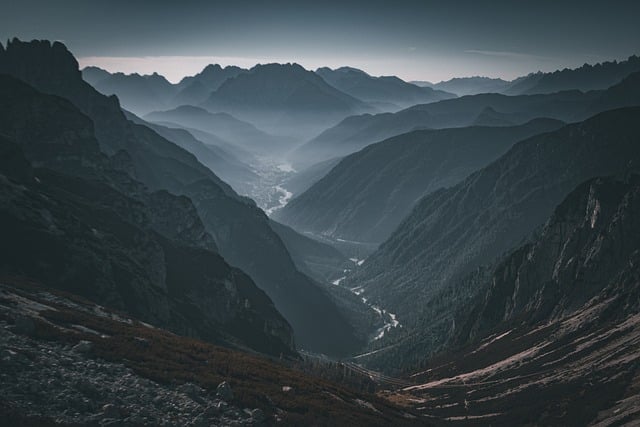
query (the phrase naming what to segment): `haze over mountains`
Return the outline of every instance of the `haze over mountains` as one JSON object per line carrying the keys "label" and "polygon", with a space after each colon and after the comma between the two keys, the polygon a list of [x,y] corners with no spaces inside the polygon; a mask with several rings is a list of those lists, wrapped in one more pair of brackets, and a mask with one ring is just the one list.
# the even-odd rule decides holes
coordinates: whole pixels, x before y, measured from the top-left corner
{"label": "haze over mountains", "polygon": [[328,237],[379,244],[386,240],[421,197],[443,187],[452,186],[470,174],[503,154],[512,144],[533,135],[557,129],[564,123],[550,119],[536,119],[523,125],[512,127],[483,127],[475,126],[455,129],[415,131],[400,135],[372,145],[345,158],[325,176],[302,194],[294,198],[282,209],[275,213],[274,218],[297,229]]}
{"label": "haze over mountains", "polygon": [[306,69],[295,63],[270,63],[249,68],[212,65],[173,84],[161,75],[111,73],[96,67],[79,68],[77,60],[62,42],[12,40],[0,48],[0,285],[0,376],[0,416],[17,422],[147,425],[272,425],[485,425],[616,425],[640,418],[638,388],[640,254],[640,61],[638,57],[546,73],[534,72],[511,81],[482,77],[458,78],[439,83],[406,82],[395,76],[376,77],[353,67]]}

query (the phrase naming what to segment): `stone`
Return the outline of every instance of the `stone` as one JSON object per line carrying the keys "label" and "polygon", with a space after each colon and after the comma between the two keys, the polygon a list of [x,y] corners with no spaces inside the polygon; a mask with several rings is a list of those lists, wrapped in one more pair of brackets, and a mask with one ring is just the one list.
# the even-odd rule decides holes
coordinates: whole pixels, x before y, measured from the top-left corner
{"label": "stone", "polygon": [[83,340],[73,347],[73,350],[80,353],[86,353],[90,351],[93,347],[93,343],[90,341]]}
{"label": "stone", "polygon": [[116,405],[112,404],[105,404],[102,408],[102,413],[104,418],[117,419],[121,418],[121,413],[119,408]]}
{"label": "stone", "polygon": [[265,421],[266,417],[264,413],[260,408],[256,408],[249,412],[252,418],[255,422],[261,423],[261,422]]}
{"label": "stone", "polygon": [[224,381],[218,385],[216,391],[218,396],[225,400],[229,400],[233,399],[233,392],[229,384],[225,381]]}
{"label": "stone", "polygon": [[193,419],[189,425],[193,427],[207,427],[210,425],[209,424],[205,418],[201,414]]}

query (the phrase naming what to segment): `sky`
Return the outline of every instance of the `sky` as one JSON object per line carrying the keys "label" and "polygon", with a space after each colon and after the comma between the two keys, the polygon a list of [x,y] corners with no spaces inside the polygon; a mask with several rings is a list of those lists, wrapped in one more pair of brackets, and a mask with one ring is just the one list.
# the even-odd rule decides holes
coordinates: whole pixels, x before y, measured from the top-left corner
{"label": "sky", "polygon": [[525,0],[498,1],[466,0],[379,1],[233,0],[27,0],[0,0],[0,41],[11,38],[60,40],[79,58],[80,66],[96,65],[109,70],[147,74],[156,71],[175,82],[185,75],[193,75],[210,63],[251,67],[257,63],[296,62],[307,68],[351,66],[363,69],[373,75],[396,75],[406,80],[425,80],[435,82],[455,77],[479,75],[509,79],[539,70],[546,71],[615,59],[619,60],[640,52],[640,0],[531,1]]}

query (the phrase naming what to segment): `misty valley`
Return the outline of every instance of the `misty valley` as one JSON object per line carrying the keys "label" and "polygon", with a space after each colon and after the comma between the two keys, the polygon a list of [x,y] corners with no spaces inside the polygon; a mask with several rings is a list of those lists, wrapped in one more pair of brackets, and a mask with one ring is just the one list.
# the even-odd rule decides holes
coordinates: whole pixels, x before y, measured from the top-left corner
{"label": "misty valley", "polygon": [[311,67],[289,62],[210,64],[180,78],[92,65],[74,53],[72,42],[11,37],[0,49],[0,424],[10,426],[164,426],[263,425],[609,426],[636,425],[640,416],[640,57],[605,58],[580,66],[528,72],[513,78],[478,77],[475,70],[436,83],[377,75],[348,65]]}

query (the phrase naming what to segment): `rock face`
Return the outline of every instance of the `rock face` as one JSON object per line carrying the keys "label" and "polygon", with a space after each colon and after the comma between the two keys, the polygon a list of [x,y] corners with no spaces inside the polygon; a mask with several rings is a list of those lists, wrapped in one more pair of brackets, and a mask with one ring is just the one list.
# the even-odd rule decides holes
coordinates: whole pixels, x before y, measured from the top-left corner
{"label": "rock face", "polygon": [[465,327],[460,330],[459,340],[465,342],[474,338],[481,338],[500,325],[520,322],[535,324],[565,317],[579,309],[595,298],[599,300],[614,298],[616,303],[610,302],[612,310],[599,320],[622,319],[638,311],[638,257],[640,253],[640,176],[634,174],[626,181],[617,181],[611,178],[597,178],[580,185],[556,209],[535,241],[517,250],[496,268],[482,302],[474,310]]}
{"label": "rock face", "polygon": [[302,194],[295,197],[282,209],[276,212],[273,217],[297,230],[331,238],[378,244],[384,241],[410,212],[416,202],[425,195],[444,187],[451,187],[505,153],[513,144],[536,134],[558,129],[563,123],[555,120],[539,119],[520,126],[506,127],[475,127],[438,130],[422,130],[400,135],[372,145],[345,158],[318,182]]}
{"label": "rock face", "polygon": [[48,41],[24,43],[14,39],[4,50],[0,50],[0,72],[9,74],[25,81],[42,92],[67,98],[86,116],[79,115],[87,123],[93,122],[95,137],[102,152],[108,156],[119,155],[117,163],[139,182],[152,191],[165,190],[172,194],[187,196],[192,201],[207,233],[212,236],[219,251],[226,261],[248,273],[269,296],[293,328],[296,336],[296,342],[305,348],[331,354],[344,354],[361,347],[361,342],[354,338],[352,329],[326,293],[313,281],[298,271],[280,238],[270,227],[267,216],[249,200],[239,196],[191,154],[160,136],[151,129],[128,121],[120,109],[117,98],[103,96],[81,79],[76,60],[60,42],[52,44]]}
{"label": "rock face", "polygon": [[640,176],[634,174],[623,181],[609,177],[592,179],[580,185],[557,207],[541,232],[532,242],[521,247],[502,259],[485,283],[479,296],[457,321],[459,327],[454,331],[456,348],[429,362],[429,369],[411,376],[412,385],[403,390],[410,406],[417,406],[435,420],[459,419],[478,420],[483,424],[502,425],[529,424],[533,425],[602,426],[621,425],[640,416],[640,398],[637,391],[640,355],[640,226]]}
{"label": "rock face", "polygon": [[[65,100],[40,93],[20,81],[4,76],[0,80],[0,130],[12,140],[0,138],[1,151],[8,154],[8,169],[0,168],[2,179],[0,185],[2,242],[0,248],[3,258],[2,273],[26,276],[132,313],[144,320],[182,333],[236,345],[246,345],[256,350],[277,355],[293,351],[292,331],[265,294],[243,273],[231,267],[215,252],[215,243],[204,227],[191,201],[183,196],[175,196],[165,191],[147,192],[142,185],[111,166],[111,161],[99,151],[90,120]],[[22,155],[23,150],[38,168],[33,169]]]}
{"label": "rock face", "polygon": [[458,283],[480,266],[492,263],[504,253],[517,246],[545,221],[564,197],[580,183],[592,177],[613,174],[623,174],[640,169],[640,148],[638,144],[640,108],[628,108],[603,113],[581,123],[566,126],[557,131],[534,137],[519,143],[499,159],[452,188],[440,190],[422,199],[394,233],[363,265],[348,281],[349,286],[364,286],[364,297],[384,304],[406,322],[407,329],[415,328],[425,336],[411,342],[423,351],[432,351],[448,339],[455,325],[454,312],[477,294],[478,286],[457,287]]}

